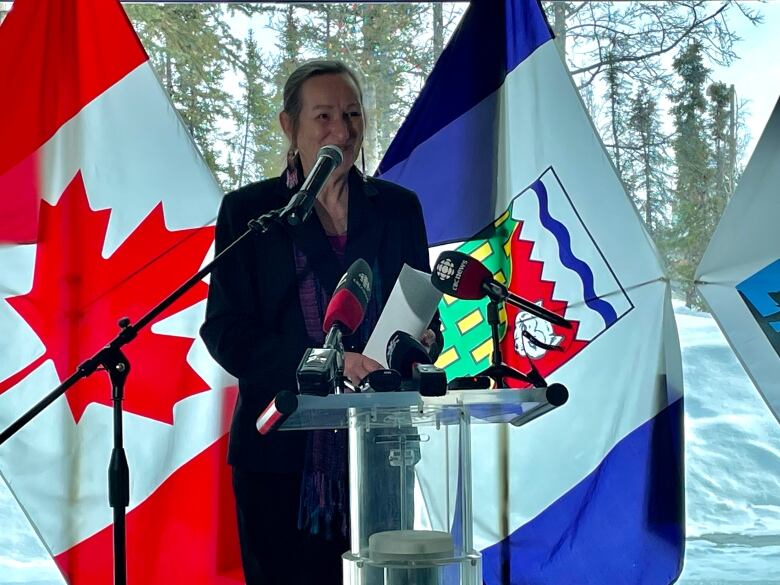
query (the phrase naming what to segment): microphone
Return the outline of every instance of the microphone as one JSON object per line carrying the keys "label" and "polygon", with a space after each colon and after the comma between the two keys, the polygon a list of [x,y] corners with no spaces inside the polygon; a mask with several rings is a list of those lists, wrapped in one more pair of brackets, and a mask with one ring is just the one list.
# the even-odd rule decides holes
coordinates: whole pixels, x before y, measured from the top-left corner
{"label": "microphone", "polygon": [[296,226],[304,222],[309,217],[318,194],[330,177],[331,173],[343,162],[343,153],[339,147],[332,145],[326,145],[319,149],[315,163],[300,189],[291,199],[281,213],[281,218],[285,219],[289,225]]}
{"label": "microphone", "polygon": [[359,383],[355,391],[366,392],[387,392],[399,390],[402,382],[400,373],[392,369],[379,369],[368,373]]}
{"label": "microphone", "polygon": [[323,331],[327,334],[325,344],[326,348],[334,347],[334,335],[348,335],[354,333],[364,318],[365,312],[371,297],[373,274],[367,262],[361,258],[354,261],[337,285],[329,303],[323,321]]}
{"label": "microphone", "polygon": [[371,296],[372,272],[366,261],[358,258],[350,267],[339,282],[329,303],[323,321],[323,330],[326,334],[324,348],[310,348],[306,350],[296,372],[298,386],[301,393],[325,396],[339,386],[343,372],[343,353],[342,336],[351,334],[356,330],[362,321]]}
{"label": "microphone", "polygon": [[431,275],[431,281],[434,287],[446,294],[460,299],[475,300],[488,296],[493,301],[503,300],[535,316],[568,329],[572,328],[571,322],[551,311],[512,293],[502,284],[494,279],[492,273],[482,263],[467,255],[457,251],[444,251],[438,258],[434,269]]}
{"label": "microphone", "polygon": [[398,371],[403,379],[411,379],[414,365],[419,364],[431,364],[432,360],[422,343],[406,332],[402,331],[396,331],[389,339],[386,351],[386,357],[389,368]]}
{"label": "microphone", "polygon": [[447,381],[445,372],[441,369],[434,366],[430,355],[422,343],[405,331],[397,331],[389,338],[386,354],[388,365],[391,369],[399,372],[402,379],[407,381],[406,385],[402,382],[401,389],[415,390],[424,396],[440,396],[446,393]]}
{"label": "microphone", "polygon": [[256,421],[256,428],[261,435],[265,435],[280,427],[285,421],[298,407],[298,400],[296,395],[292,392],[284,390],[278,393],[258,417]]}

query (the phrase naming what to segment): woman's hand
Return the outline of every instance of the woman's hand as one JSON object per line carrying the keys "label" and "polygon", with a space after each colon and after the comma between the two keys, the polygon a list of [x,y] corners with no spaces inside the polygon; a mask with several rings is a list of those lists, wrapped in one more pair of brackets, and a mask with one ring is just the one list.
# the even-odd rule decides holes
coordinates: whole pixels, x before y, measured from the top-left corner
{"label": "woman's hand", "polygon": [[353,352],[344,352],[344,374],[346,378],[350,380],[356,388],[362,379],[370,372],[384,368],[381,364],[370,358],[362,354]]}
{"label": "woman's hand", "polygon": [[436,341],[436,336],[433,330],[427,328],[420,337],[420,342],[427,348],[425,349],[429,349],[434,345]]}

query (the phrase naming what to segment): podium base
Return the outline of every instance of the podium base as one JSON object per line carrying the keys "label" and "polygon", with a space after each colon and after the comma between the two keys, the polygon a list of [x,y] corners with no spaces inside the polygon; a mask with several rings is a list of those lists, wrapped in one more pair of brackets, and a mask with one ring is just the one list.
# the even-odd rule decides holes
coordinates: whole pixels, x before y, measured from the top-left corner
{"label": "podium base", "polygon": [[367,550],[365,554],[357,555],[350,552],[342,554],[343,568],[343,585],[482,585],[481,554],[475,551],[459,556],[450,554],[445,557],[440,553],[428,555],[412,551],[409,555],[397,554],[377,554]]}

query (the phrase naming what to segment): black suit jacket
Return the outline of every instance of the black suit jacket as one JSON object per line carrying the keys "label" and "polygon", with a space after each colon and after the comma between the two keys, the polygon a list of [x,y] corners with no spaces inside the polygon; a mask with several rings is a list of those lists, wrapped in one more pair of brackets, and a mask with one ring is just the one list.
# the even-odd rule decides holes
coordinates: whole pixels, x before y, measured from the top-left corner
{"label": "black suit jacket", "polygon": [[[232,252],[212,273],[205,321],[200,331],[211,356],[239,381],[239,397],[232,419],[228,460],[230,464],[258,471],[281,473],[299,472],[303,467],[306,432],[280,431],[262,437],[255,428],[256,418],[278,391],[296,389],[295,371],[304,352],[310,345],[300,305],[293,244],[307,255],[308,262],[325,290],[332,291],[343,273],[316,214],[312,213],[307,221],[296,227],[273,226],[268,233],[252,237]],[[426,235],[420,203],[413,192],[388,182],[372,178],[363,179],[353,167],[349,177],[348,235],[345,254],[347,267],[357,258],[364,258],[375,271],[375,280],[379,281],[381,304],[387,298],[404,263],[421,270],[430,271]],[[287,203],[293,193],[281,177],[246,186],[226,195],[220,209],[216,227],[216,253],[220,252],[247,229],[248,221]],[[358,352],[363,348],[346,339],[345,348]]]}

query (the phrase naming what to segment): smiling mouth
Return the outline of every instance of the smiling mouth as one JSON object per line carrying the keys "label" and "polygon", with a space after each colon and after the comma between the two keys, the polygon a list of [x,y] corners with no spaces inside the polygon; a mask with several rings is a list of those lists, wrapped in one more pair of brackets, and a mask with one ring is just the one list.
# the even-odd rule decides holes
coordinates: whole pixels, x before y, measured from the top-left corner
{"label": "smiling mouth", "polygon": [[355,151],[355,145],[353,144],[352,144],[344,146],[345,145],[339,145],[338,147],[342,152],[344,156],[344,160],[347,160],[349,157],[354,155]]}

